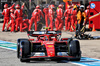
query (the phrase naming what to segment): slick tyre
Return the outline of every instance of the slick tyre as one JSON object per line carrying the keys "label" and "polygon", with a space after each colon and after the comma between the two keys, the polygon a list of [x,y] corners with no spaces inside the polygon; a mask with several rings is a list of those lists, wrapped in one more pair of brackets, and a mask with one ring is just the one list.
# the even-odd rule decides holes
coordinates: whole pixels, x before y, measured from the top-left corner
{"label": "slick tyre", "polygon": [[20,41],[24,40],[28,40],[26,39],[18,39],[17,42],[17,58],[21,57],[20,56]]}
{"label": "slick tyre", "polygon": [[74,40],[70,42],[69,45],[69,55],[75,57],[73,59],[69,59],[69,60],[74,61],[80,61],[81,55],[80,44],[78,40]]}
{"label": "slick tyre", "polygon": [[28,55],[32,54],[31,53],[31,43],[27,40],[22,40],[20,43],[20,48],[23,50],[20,50],[21,54],[20,59],[21,62],[26,62],[31,61],[23,58],[28,58]]}

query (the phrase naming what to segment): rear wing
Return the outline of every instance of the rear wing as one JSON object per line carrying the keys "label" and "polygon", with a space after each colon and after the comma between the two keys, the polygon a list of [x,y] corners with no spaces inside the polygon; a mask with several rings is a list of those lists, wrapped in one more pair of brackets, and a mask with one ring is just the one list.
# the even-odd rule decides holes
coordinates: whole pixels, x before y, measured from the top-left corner
{"label": "rear wing", "polygon": [[47,34],[54,34],[61,35],[62,32],[60,31],[46,31],[48,32],[44,31],[27,31],[28,36],[37,37],[40,35]]}

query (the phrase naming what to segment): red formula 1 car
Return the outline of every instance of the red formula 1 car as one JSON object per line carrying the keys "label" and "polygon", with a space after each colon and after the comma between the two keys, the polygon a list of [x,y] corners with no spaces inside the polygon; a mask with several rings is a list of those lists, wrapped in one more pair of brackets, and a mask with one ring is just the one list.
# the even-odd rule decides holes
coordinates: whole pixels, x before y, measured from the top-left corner
{"label": "red formula 1 car", "polygon": [[[17,44],[17,56],[20,60],[22,62],[28,62],[32,59],[62,59],[71,60],[80,61],[81,55],[80,45],[78,40],[74,40],[71,38],[61,38],[61,31],[49,31],[45,30],[47,31],[29,31],[27,32],[29,37],[29,39],[18,39]],[[31,38],[36,37],[36,39],[30,39],[30,37],[31,35]]]}

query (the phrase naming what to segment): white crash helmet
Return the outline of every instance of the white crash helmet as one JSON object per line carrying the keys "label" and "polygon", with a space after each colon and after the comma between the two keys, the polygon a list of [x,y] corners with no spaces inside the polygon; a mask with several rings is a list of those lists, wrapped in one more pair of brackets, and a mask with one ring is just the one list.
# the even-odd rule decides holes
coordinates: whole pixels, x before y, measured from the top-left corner
{"label": "white crash helmet", "polygon": [[81,4],[80,9],[84,9],[84,5],[82,5]]}

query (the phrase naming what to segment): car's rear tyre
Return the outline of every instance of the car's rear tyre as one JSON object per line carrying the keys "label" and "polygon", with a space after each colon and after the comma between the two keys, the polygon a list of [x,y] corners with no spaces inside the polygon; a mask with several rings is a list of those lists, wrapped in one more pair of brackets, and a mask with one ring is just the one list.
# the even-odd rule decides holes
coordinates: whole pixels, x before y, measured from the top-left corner
{"label": "car's rear tyre", "polygon": [[81,55],[80,44],[78,40],[74,40],[70,42],[69,45],[68,49],[69,53],[69,55],[74,57],[76,57],[68,60],[75,61],[80,61],[81,57]]}
{"label": "car's rear tyre", "polygon": [[17,58],[20,58],[20,41],[24,40],[28,40],[26,39],[18,39],[17,42]]}

